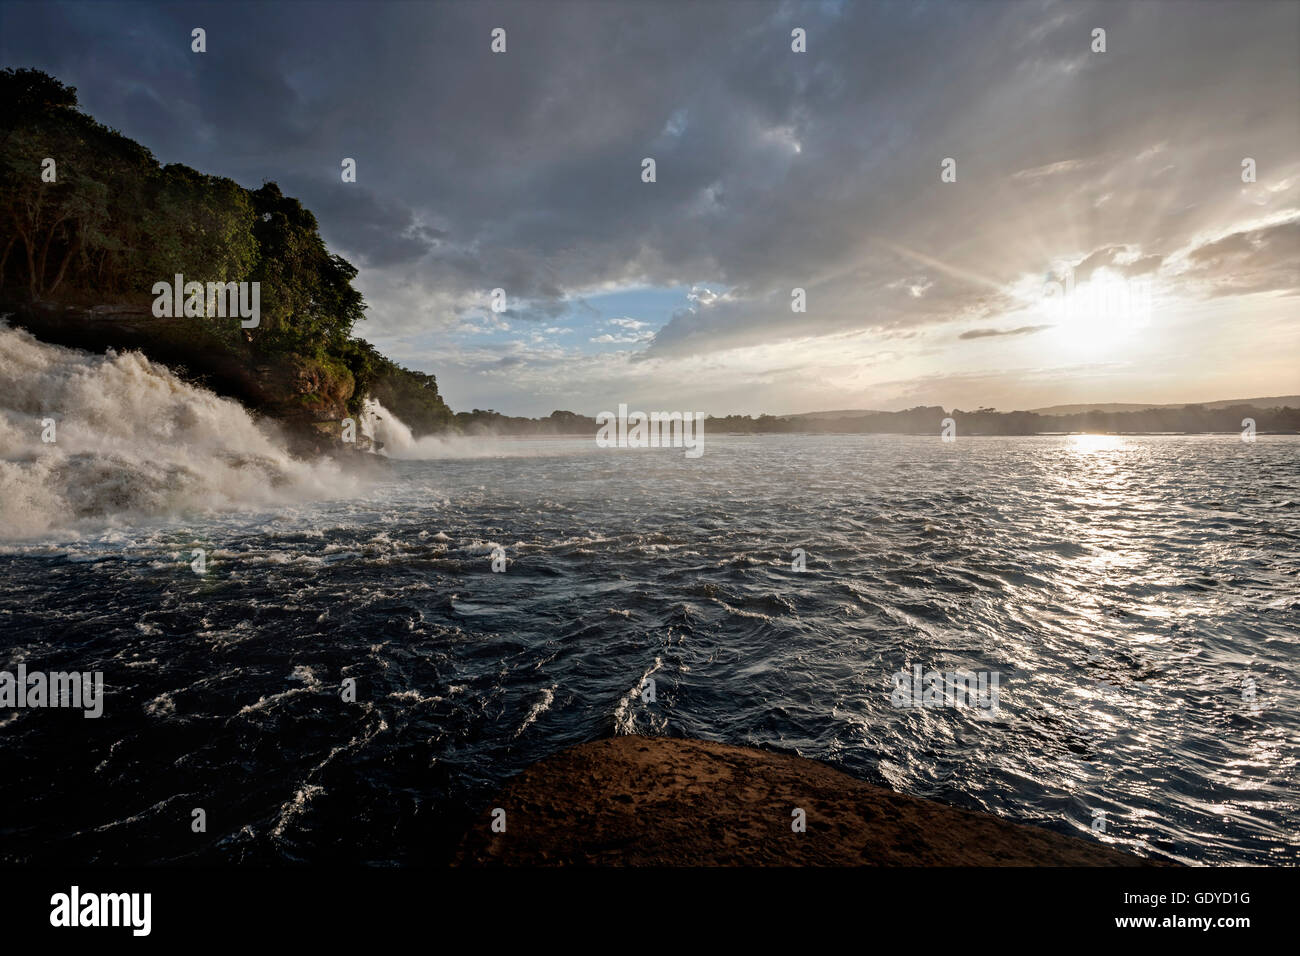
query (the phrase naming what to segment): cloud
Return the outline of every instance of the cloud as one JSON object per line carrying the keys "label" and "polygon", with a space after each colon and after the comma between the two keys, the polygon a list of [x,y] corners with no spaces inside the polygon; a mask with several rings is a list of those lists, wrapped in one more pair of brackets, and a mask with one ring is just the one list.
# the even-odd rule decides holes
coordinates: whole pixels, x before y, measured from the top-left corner
{"label": "cloud", "polygon": [[[169,4],[6,4],[0,54],[9,64],[41,66],[77,86],[90,113],[147,144],[157,155],[254,186],[273,179],[316,213],[326,240],[362,268],[357,281],[372,308],[362,334],[425,358],[450,380],[470,383],[501,360],[465,337],[502,335],[519,322],[575,331],[577,358],[627,346],[623,373],[677,388],[670,368],[713,361],[706,387],[730,395],[763,380],[774,405],[786,403],[791,378],[738,370],[734,357],[764,350],[817,351],[856,334],[918,363],[962,362],[962,354],[925,350],[993,335],[1025,337],[1039,328],[1011,318],[1024,276],[1038,284],[1063,263],[1165,279],[1180,296],[1295,292],[1295,225],[1233,226],[1300,207],[1300,132],[1294,107],[1300,15],[1293,4],[1196,3],[986,2],[941,5],[717,2],[689,4],[627,0],[615,5],[583,2],[202,7],[210,52],[189,52],[193,9]],[[676,309],[606,320],[586,299],[630,288],[691,289]],[[519,351],[511,370],[526,404],[574,382],[550,353]],[[1105,20],[1112,52],[1090,53],[1090,28]],[[486,313],[491,289],[505,289],[510,307],[502,318]],[[491,54],[487,37],[495,25],[508,29],[508,53]],[[1259,184],[1240,182],[1240,157],[1259,160]],[[339,181],[341,158],[357,159],[358,183]],[[790,28],[807,29],[808,53],[790,51]],[[941,159],[956,159],[957,182],[940,182]],[[656,159],[657,182],[640,181],[643,157]],[[438,336],[457,340],[436,350],[408,344]],[[806,291],[807,311],[791,310],[793,288]]]}
{"label": "cloud", "polygon": [[973,329],[962,333],[957,337],[963,340],[1001,336],[1012,336],[1030,334],[1053,327],[1049,325],[1034,325],[1005,330],[989,329]]}
{"label": "cloud", "polygon": [[1300,217],[1300,210],[1292,210],[1292,217],[1262,226],[1240,229],[1192,247],[1185,252],[1187,267],[1180,275],[1181,281],[1201,285],[1207,294],[1214,297],[1270,292],[1291,295],[1300,293]]}
{"label": "cloud", "polygon": [[1077,159],[1071,159],[1046,164],[1029,169],[1021,170],[1013,174],[1012,178],[1019,180],[1033,180],[1075,171],[1091,165],[1089,161]]}
{"label": "cloud", "polygon": [[650,341],[654,338],[654,333],[650,332],[634,333],[620,335],[614,335],[607,333],[590,338],[590,342],[602,344],[632,344]]}

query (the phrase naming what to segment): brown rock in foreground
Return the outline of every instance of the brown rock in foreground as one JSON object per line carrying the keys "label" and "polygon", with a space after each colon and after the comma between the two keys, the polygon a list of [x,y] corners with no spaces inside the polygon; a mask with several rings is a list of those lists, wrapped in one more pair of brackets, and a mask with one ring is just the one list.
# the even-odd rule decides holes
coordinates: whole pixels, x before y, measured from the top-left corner
{"label": "brown rock in foreground", "polygon": [[[538,762],[507,784],[463,839],[456,861],[462,865],[969,866],[1143,866],[1151,862],[1087,841],[897,793],[856,779],[819,762],[793,756],[697,740],[624,736],[581,745]],[[505,809],[506,833],[491,832],[492,808]],[[806,832],[792,832],[793,809],[806,812]]]}

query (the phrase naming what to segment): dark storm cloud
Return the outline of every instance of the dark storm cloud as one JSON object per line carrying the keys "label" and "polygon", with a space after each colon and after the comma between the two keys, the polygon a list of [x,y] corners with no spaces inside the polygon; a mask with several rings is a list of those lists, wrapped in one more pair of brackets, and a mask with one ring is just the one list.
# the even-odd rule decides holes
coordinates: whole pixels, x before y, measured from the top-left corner
{"label": "dark storm cloud", "polygon": [[410,207],[394,199],[378,195],[370,189],[359,185],[345,190],[322,184],[309,185],[304,189],[319,197],[309,206],[322,224],[327,222],[330,232],[348,237],[348,248],[354,251],[357,265],[379,267],[409,264],[436,252],[447,238],[446,232],[416,222]]}
{"label": "dark storm cloud", "polygon": [[[179,161],[253,185],[272,179],[317,213],[326,240],[360,265],[376,332],[446,327],[484,308],[487,290],[505,288],[516,320],[552,319],[582,295],[632,284],[708,287],[720,297],[679,311],[644,349],[655,359],[872,328],[887,336],[934,323],[983,319],[1014,305],[1003,287],[1024,273],[1044,274],[1061,254],[1133,275],[1158,270],[1241,185],[1234,175],[1240,156],[1258,154],[1263,172],[1295,161],[1294,85],[1295,15],[1286,4],[1029,3],[377,3],[4,5],[4,62],[41,67],[78,86],[87,111],[148,145],[164,161]],[[1241,241],[1214,260],[1196,259],[1206,281],[1250,255],[1275,257],[1283,243]],[[1277,263],[1251,270],[1251,289],[1294,285]],[[1107,27],[1109,52],[1090,52],[1090,30]],[[806,28],[809,53],[790,52],[790,29]],[[190,53],[190,29],[206,28],[208,53]],[[939,162],[956,157],[958,182],[939,183]],[[507,29],[508,53],[489,52],[490,30]],[[358,183],[338,181],[343,157],[357,159]],[[793,287],[807,290],[808,312],[790,312]],[[641,183],[640,163],[655,158],[658,182]],[[1272,201],[1294,200],[1293,182]]]}

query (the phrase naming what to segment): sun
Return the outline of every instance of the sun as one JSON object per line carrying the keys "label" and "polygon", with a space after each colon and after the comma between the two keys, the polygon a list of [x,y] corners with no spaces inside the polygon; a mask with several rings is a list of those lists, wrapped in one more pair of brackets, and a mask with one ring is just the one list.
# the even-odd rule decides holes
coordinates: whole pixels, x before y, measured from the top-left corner
{"label": "sun", "polygon": [[1128,277],[1107,267],[1095,269],[1086,281],[1066,285],[1061,296],[1054,302],[1055,337],[1075,354],[1091,354],[1113,351],[1124,346],[1149,324],[1151,315],[1150,285],[1145,277]]}

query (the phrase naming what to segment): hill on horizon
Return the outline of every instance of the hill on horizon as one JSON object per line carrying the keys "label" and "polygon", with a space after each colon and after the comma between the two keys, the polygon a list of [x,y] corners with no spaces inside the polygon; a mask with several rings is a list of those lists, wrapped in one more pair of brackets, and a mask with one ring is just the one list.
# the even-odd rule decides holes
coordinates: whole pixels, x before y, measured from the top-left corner
{"label": "hill on horizon", "polygon": [[1141,411],[1152,409],[1174,409],[1183,408],[1189,405],[1200,405],[1208,409],[1219,409],[1242,405],[1249,405],[1260,408],[1273,407],[1300,407],[1300,395],[1290,395],[1213,401],[1209,402],[1153,403],[1083,403],[1048,406],[1029,410],[1035,413],[1049,415],[1074,414],[1091,411],[1114,412]]}
{"label": "hill on horizon", "polygon": [[[1093,411],[1116,413],[1162,409],[1180,409],[1192,405],[1199,405],[1207,409],[1219,409],[1242,405],[1249,405],[1259,408],[1286,407],[1300,408],[1300,395],[1289,395],[1212,401],[1208,402],[1145,403],[1081,403],[1056,405],[1023,410],[1042,415],[1070,415]],[[829,420],[883,414],[882,410],[868,409],[844,409],[791,414],[776,417],[787,419]]]}

